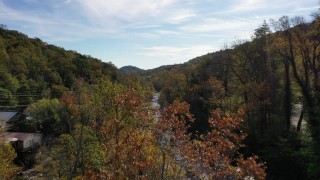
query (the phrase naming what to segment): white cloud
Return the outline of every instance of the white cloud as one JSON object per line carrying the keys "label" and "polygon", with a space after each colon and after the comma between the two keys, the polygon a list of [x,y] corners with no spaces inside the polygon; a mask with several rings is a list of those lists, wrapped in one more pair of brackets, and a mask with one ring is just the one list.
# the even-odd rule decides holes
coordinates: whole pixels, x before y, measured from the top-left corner
{"label": "white cloud", "polygon": [[188,10],[182,9],[184,10],[178,10],[173,12],[170,18],[170,15],[168,21],[168,22],[174,24],[178,24],[186,21],[196,16],[196,15],[192,10]]}
{"label": "white cloud", "polygon": [[[108,24],[109,29],[104,25],[94,24],[90,24],[90,22],[84,22],[81,20],[75,19],[71,16],[66,15],[66,9],[63,10],[59,9],[55,9],[65,3],[71,3],[72,0],[63,0],[65,1],[60,1],[53,4],[52,12],[41,11],[40,17],[36,12],[31,11],[19,11],[8,6],[0,1],[0,18],[9,21],[16,22],[20,28],[23,28],[22,32],[28,31],[28,35],[38,37],[44,38],[45,41],[56,42],[62,42],[66,41],[70,42],[88,38],[96,36],[117,36],[114,34],[120,33],[121,29],[115,25]],[[36,0],[26,0],[30,3]],[[10,23],[8,28],[11,28]]]}
{"label": "white cloud", "polygon": [[255,19],[249,18],[240,17],[234,16],[229,16],[232,18],[244,21],[255,22],[256,22],[257,19],[260,19],[260,17],[258,16],[255,17]]}
{"label": "white cloud", "polygon": [[196,15],[193,9],[190,5],[186,7],[180,5],[192,0],[128,0],[107,0],[109,1],[101,0],[73,0],[79,6],[86,17],[90,19],[90,21],[100,23],[108,23],[116,21],[120,27],[122,24],[133,24],[139,22],[143,22],[142,26],[147,26],[151,23],[157,22],[158,23],[165,23],[178,24],[184,22],[188,20]]}
{"label": "white cloud", "polygon": [[221,31],[225,32],[226,31],[237,31],[246,29],[246,30],[254,28],[261,20],[252,20],[250,21],[246,20],[242,20],[228,19],[208,18],[206,19],[205,19],[201,22],[180,27],[181,30],[189,32],[202,33],[214,32]]}
{"label": "white cloud", "polygon": [[0,17],[4,18],[8,20],[16,20],[24,22],[28,22],[34,24],[52,25],[57,24],[57,23],[53,21],[48,19],[44,19],[40,17],[33,16],[29,14],[24,12],[20,12],[11,8],[7,7],[4,3],[0,1]]}
{"label": "white cloud", "polygon": [[146,25],[144,26],[139,26],[132,28],[135,29],[148,29],[161,27],[161,25]]}
{"label": "white cloud", "polygon": [[184,47],[164,46],[143,47],[141,47],[137,50],[141,51],[138,54],[143,56],[167,60],[171,63],[169,64],[176,63],[181,63],[185,61],[205,54],[211,52],[217,51],[220,47],[216,47],[212,45],[191,45],[193,46]]}
{"label": "white cloud", "polygon": [[107,0],[109,1],[101,0],[75,0],[86,12],[90,16],[94,18],[117,18],[121,20],[128,21],[138,18],[147,16],[152,17],[156,16],[175,2],[175,0],[159,0],[155,1],[145,0]]}
{"label": "white cloud", "polygon": [[297,9],[294,10],[297,12],[306,11],[311,12],[317,10],[319,10],[320,8],[320,6],[314,6],[312,7],[301,7]]}
{"label": "white cloud", "polygon": [[250,16],[250,14],[253,16],[257,14],[267,14],[270,16],[277,16],[287,15],[300,9],[308,9],[316,6],[317,1],[315,0],[310,1],[306,0],[296,0],[292,1],[284,0],[244,0],[238,1],[240,0],[227,0],[227,4],[223,6],[222,10],[218,10],[210,14],[217,15],[234,15],[236,16],[240,14],[246,14],[246,16]]}
{"label": "white cloud", "polygon": [[153,32],[160,35],[175,35],[176,36],[181,35],[181,32],[169,30],[157,30]]}
{"label": "white cloud", "polygon": [[23,2],[28,3],[33,3],[39,1],[37,0],[23,0]]}
{"label": "white cloud", "polygon": [[269,2],[271,1],[263,0],[244,0],[240,1],[236,1],[239,2],[233,6],[234,7],[229,10],[231,12],[236,12],[251,11],[261,9],[268,7],[268,5],[273,4]]}

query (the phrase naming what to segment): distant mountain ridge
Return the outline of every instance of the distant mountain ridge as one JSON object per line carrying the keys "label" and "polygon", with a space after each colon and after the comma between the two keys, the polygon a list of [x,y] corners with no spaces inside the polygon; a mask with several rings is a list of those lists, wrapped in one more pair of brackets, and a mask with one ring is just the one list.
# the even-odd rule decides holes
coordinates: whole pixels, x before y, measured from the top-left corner
{"label": "distant mountain ridge", "polygon": [[134,66],[128,65],[130,66],[124,66],[119,69],[121,71],[119,72],[123,74],[130,73],[140,74],[146,71],[144,70]]}

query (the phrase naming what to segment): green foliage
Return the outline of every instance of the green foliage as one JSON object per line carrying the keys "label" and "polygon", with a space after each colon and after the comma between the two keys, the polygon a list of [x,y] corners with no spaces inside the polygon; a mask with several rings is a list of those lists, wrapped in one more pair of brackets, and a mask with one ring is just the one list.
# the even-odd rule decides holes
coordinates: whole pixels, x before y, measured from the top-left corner
{"label": "green foliage", "polygon": [[[92,168],[96,170],[101,168],[101,166],[104,161],[104,152],[102,151],[102,147],[96,136],[95,131],[90,127],[77,124],[74,131],[70,134],[62,134],[59,138],[57,142],[52,151],[51,158],[52,156],[53,161],[51,161],[47,164],[45,166],[53,168],[43,170],[48,177],[71,178],[72,176],[72,172],[76,169],[75,176],[84,175],[86,168]],[[77,154],[79,150],[80,152],[79,166],[75,168],[75,161],[77,161]],[[82,147],[80,150],[78,147],[80,138],[82,138]]]}
{"label": "green foliage", "polygon": [[[155,171],[157,158],[155,157],[157,152],[156,142],[151,131],[153,122],[153,118],[144,102],[145,93],[142,87],[135,85],[138,89],[129,88],[121,84],[114,83],[107,79],[102,79],[96,84],[90,85],[82,81],[77,81],[75,91],[66,93],[58,103],[57,100],[43,100],[39,101],[29,108],[30,112],[34,111],[33,115],[39,115],[42,120],[41,114],[45,116],[52,117],[56,116],[56,112],[49,108],[57,106],[61,109],[59,117],[62,119],[67,129],[64,134],[60,135],[50,152],[51,159],[44,166],[44,172],[48,178],[66,178],[85,177],[90,171],[102,177],[111,177],[123,179],[120,177],[135,177],[138,171],[151,175]],[[59,126],[55,125],[52,130]],[[45,170],[48,168],[52,169],[49,171]],[[47,121],[52,122],[49,118]]]}
{"label": "green foliage", "polygon": [[48,45],[39,39],[30,39],[25,35],[18,32],[4,29],[0,29],[0,87],[8,90],[12,93],[18,92],[25,97],[21,98],[18,98],[18,105],[26,105],[31,102],[39,99],[39,96],[33,96],[34,93],[40,94],[53,87],[51,93],[51,97],[55,97],[60,98],[66,90],[72,90],[75,86],[76,79],[82,78],[89,83],[97,82],[102,77],[115,81],[119,79],[119,73],[117,69],[113,64],[101,62],[100,60],[71,51],[67,51],[63,49],[52,45]]}
{"label": "green foliage", "polygon": [[62,97],[67,91],[68,93],[68,88],[67,88],[62,85],[52,85],[50,91],[51,89],[51,97],[53,98],[57,98]]}
{"label": "green foliage", "polygon": [[144,73],[145,70],[138,68],[134,66],[125,66],[123,67],[122,67],[119,69],[122,74],[140,74]]}
{"label": "green foliage", "polygon": [[316,178],[320,177],[320,171],[319,162],[320,158],[318,154],[314,150],[315,147],[319,147],[318,146],[313,140],[311,136],[310,130],[307,130],[306,132],[300,135],[301,145],[301,149],[300,147],[299,151],[296,151],[295,154],[297,157],[298,161],[303,168],[301,168],[304,176],[309,178],[310,179],[318,179]]}
{"label": "green foliage", "polygon": [[15,107],[16,106],[18,102],[16,97],[11,94],[11,91],[6,89],[0,88],[0,105],[3,106],[11,106]]}
{"label": "green foliage", "polygon": [[8,73],[1,71],[3,72],[0,72],[1,76],[0,74],[0,87],[6,88],[7,89],[11,91],[9,92],[16,92],[19,87],[19,82],[15,77]]}
{"label": "green foliage", "polygon": [[25,129],[29,128],[30,124],[34,125],[33,129],[36,129],[41,131],[44,135],[45,136],[56,136],[61,134],[64,130],[62,126],[61,118],[59,110],[59,101],[56,99],[42,99],[37,102],[32,104],[28,107],[27,111],[33,119],[31,120],[24,121],[26,127],[21,126],[22,130]]}
{"label": "green foliage", "polygon": [[17,155],[14,149],[10,143],[0,143],[0,179],[12,179],[19,169],[14,163],[14,159],[18,156]]}

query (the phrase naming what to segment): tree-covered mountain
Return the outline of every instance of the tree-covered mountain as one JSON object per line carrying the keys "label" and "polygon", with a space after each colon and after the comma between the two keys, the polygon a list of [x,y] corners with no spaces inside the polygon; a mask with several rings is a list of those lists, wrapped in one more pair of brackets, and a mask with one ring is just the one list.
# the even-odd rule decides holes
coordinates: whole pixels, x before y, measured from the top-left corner
{"label": "tree-covered mountain", "polygon": [[89,83],[93,83],[103,77],[116,82],[119,78],[119,73],[117,68],[111,63],[105,63],[98,59],[85,55],[80,54],[74,51],[66,50],[60,47],[48,44],[37,38],[32,39],[25,35],[16,31],[5,29],[3,26],[0,30],[0,74],[0,105],[13,107],[23,105],[27,105],[34,100],[45,97],[60,97],[64,91],[72,90],[75,86],[77,79],[82,78]]}
{"label": "tree-covered mountain", "polygon": [[119,69],[122,74],[131,73],[138,74],[142,74],[145,70],[139,68],[134,66],[124,66]]}

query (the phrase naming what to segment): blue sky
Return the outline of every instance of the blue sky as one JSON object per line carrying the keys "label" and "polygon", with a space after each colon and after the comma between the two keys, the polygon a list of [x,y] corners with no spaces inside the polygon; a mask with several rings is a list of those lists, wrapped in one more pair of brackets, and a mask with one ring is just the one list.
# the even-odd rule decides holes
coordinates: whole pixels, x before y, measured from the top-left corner
{"label": "blue sky", "polygon": [[283,15],[294,16],[298,15],[306,18],[319,7],[319,2],[315,0],[0,0],[0,24],[5,24],[10,29],[17,30],[31,37],[37,37],[48,43],[62,47],[68,50],[75,50],[80,53],[93,56],[107,62],[111,62],[118,67],[133,65],[144,69],[148,69],[169,64],[182,63],[198,56],[222,49],[226,46],[231,46],[235,41],[249,39],[253,32],[264,20],[277,19]]}

